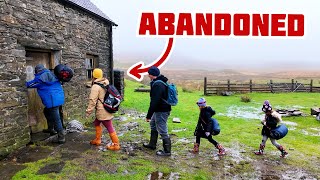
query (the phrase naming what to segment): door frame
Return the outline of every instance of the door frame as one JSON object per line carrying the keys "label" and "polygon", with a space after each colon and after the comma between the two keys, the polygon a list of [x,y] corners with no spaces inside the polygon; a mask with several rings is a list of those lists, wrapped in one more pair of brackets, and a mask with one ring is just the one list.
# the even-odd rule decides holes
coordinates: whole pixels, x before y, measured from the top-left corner
{"label": "door frame", "polygon": [[54,51],[54,50],[39,49],[26,47],[25,49],[26,53],[28,51],[35,52],[39,52],[50,53],[49,65],[48,69],[51,70],[53,70],[55,66]]}

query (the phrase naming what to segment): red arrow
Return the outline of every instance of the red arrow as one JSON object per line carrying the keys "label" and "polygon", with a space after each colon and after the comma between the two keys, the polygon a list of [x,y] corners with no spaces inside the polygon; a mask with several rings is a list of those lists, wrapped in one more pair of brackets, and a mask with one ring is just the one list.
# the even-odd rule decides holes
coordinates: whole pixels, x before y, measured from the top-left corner
{"label": "red arrow", "polygon": [[175,39],[171,37],[168,41],[167,46],[162,54],[163,55],[160,55],[158,59],[152,63],[146,66],[144,66],[144,62],[139,62],[133,65],[129,68],[127,72],[128,76],[129,76],[137,80],[138,81],[142,81],[143,77],[143,75],[147,74],[149,68],[153,66],[155,66],[159,68],[163,66],[166,62],[167,61],[173,47],[174,40]]}

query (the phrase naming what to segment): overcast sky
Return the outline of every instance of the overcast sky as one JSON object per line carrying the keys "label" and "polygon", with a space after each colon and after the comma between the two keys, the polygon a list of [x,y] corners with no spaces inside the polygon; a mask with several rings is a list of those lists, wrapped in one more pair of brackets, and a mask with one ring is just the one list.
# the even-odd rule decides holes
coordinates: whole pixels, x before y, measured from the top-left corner
{"label": "overcast sky", "polygon": [[166,66],[184,64],[184,61],[191,62],[197,64],[203,64],[204,68],[207,66],[204,62],[208,62],[209,65],[215,64],[224,68],[229,68],[233,69],[242,68],[259,68],[277,66],[292,68],[319,69],[315,63],[319,62],[320,48],[320,15],[319,11],[320,3],[315,0],[301,1],[303,0],[267,0],[263,1],[251,0],[230,1],[196,0],[157,0],[139,0],[135,1],[121,0],[91,0],[94,4],[115,22],[120,25],[114,29],[114,52],[115,60],[120,61],[125,61],[130,60],[134,62],[143,61],[147,64],[152,62],[158,58],[167,44],[167,38],[155,38],[137,37],[137,30],[141,11],[158,12],[178,12],[229,13],[265,13],[269,14],[274,13],[292,13],[305,15],[305,37],[298,39],[285,39],[265,38],[261,39],[245,38],[212,38],[208,39],[202,38],[180,38],[176,39],[174,48]]}

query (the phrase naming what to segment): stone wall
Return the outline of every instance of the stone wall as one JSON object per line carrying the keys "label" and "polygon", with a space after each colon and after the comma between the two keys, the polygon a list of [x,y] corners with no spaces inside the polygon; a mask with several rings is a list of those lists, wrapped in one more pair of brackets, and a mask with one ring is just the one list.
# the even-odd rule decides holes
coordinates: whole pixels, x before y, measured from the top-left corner
{"label": "stone wall", "polygon": [[109,37],[111,30],[111,25],[106,22],[91,15],[77,8],[64,3],[60,0],[0,0],[0,157],[3,157],[14,149],[24,146],[30,141],[29,128],[27,116],[27,90],[25,87],[26,74],[25,70],[26,66],[26,48],[35,48],[55,51],[55,60],[67,64],[74,69],[75,75],[71,81],[63,85],[65,90],[66,100],[64,110],[69,119],[78,118],[83,117],[87,102],[87,98],[89,89],[85,88],[86,74],[84,63],[87,54],[93,55],[99,57],[99,67],[103,69],[106,75],[110,78],[112,72],[111,49]]}
{"label": "stone wall", "polygon": [[124,98],[124,87],[125,89],[124,84],[124,71],[116,69],[114,71],[114,85],[117,89],[123,98]]}

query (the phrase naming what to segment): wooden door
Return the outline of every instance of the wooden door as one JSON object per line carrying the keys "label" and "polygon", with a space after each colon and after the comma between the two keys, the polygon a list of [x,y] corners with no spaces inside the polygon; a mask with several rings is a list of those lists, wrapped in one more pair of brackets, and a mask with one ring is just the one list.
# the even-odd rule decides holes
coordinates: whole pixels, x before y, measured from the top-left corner
{"label": "wooden door", "polygon": [[[47,129],[47,122],[43,112],[44,106],[35,88],[28,88],[28,118],[29,124],[31,128],[31,133],[35,133],[40,132],[44,129]],[[27,63],[26,72],[27,77],[26,80],[28,81],[34,79],[34,69],[37,64],[43,64],[47,69],[51,69],[50,65],[51,53],[49,52],[26,51],[26,59]]]}

